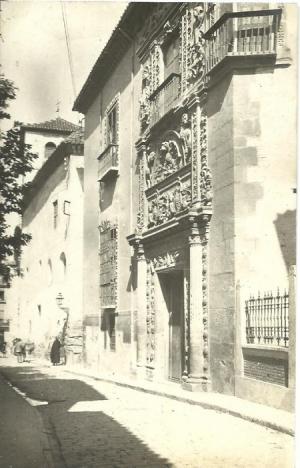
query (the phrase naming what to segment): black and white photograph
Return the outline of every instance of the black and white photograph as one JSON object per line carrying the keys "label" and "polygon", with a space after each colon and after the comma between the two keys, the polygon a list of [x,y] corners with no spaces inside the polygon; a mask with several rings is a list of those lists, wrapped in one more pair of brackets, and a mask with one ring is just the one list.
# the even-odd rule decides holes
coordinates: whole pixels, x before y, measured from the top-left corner
{"label": "black and white photograph", "polygon": [[296,242],[298,99],[298,3],[215,2],[132,2],[89,0],[0,0],[0,455],[0,468],[295,468],[297,457],[296,346],[297,324]]}

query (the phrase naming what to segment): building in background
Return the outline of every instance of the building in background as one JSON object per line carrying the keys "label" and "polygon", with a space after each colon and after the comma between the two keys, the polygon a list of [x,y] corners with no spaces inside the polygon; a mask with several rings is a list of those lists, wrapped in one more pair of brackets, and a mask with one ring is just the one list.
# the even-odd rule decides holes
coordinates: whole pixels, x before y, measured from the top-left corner
{"label": "building in background", "polygon": [[77,361],[82,351],[82,326],[82,233],[83,173],[84,169],[83,154],[83,133],[79,127],[60,118],[41,124],[27,125],[23,127],[25,142],[32,145],[32,151],[39,155],[31,186],[25,197],[22,218],[22,231],[32,236],[30,243],[23,249],[20,261],[20,275],[14,277],[10,291],[11,337],[19,337],[35,343],[37,355],[45,355],[49,345],[58,334],[64,334],[67,352],[72,363]]}

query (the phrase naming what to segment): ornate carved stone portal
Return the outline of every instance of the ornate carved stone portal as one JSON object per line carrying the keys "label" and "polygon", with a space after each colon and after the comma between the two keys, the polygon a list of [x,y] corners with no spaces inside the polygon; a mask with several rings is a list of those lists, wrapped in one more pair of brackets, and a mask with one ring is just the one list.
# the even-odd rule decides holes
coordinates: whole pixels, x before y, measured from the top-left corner
{"label": "ornate carved stone portal", "polygon": [[[183,351],[182,366],[183,378],[188,385],[200,384],[203,389],[208,386],[209,376],[208,298],[207,289],[207,252],[208,234],[212,203],[212,179],[208,164],[207,145],[207,123],[205,85],[205,47],[203,35],[205,18],[205,8],[203,3],[193,3],[171,9],[172,13],[159,18],[156,14],[158,10],[154,7],[154,14],[144,29],[138,52],[143,70],[140,105],[141,138],[137,143],[139,175],[139,205],[136,236],[143,245],[144,261],[138,261],[140,283],[138,295],[140,306],[139,327],[141,334],[138,350],[141,357],[145,351],[147,369],[154,369],[157,361],[156,336],[158,306],[156,288],[160,287],[157,275],[174,274],[174,270],[180,270],[183,278],[183,318],[182,345]],[[165,74],[164,52],[175,37],[180,39],[180,73],[176,74],[180,87],[179,97],[173,103],[168,78]],[[162,107],[168,102],[167,112],[163,109],[157,112],[158,118],[152,119],[154,99]]]}

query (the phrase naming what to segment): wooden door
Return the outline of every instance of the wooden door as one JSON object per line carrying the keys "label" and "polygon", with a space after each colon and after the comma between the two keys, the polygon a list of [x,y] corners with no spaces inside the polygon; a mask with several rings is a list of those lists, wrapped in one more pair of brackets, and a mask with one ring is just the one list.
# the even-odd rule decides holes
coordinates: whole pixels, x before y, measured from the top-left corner
{"label": "wooden door", "polygon": [[182,274],[175,273],[177,274],[168,274],[168,301],[169,325],[169,378],[172,380],[181,380],[182,372],[183,339],[183,281]]}

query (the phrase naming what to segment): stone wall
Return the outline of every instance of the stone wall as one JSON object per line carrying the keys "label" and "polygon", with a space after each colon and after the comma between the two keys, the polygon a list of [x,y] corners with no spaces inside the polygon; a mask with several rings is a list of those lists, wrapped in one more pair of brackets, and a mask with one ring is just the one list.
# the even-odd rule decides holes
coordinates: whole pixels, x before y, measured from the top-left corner
{"label": "stone wall", "polygon": [[209,240],[209,305],[210,357],[212,390],[227,393],[234,393],[234,316],[235,303],[234,280],[234,199],[233,128],[233,88],[232,77],[228,75],[208,92],[208,162],[212,172],[213,198],[213,212]]}

